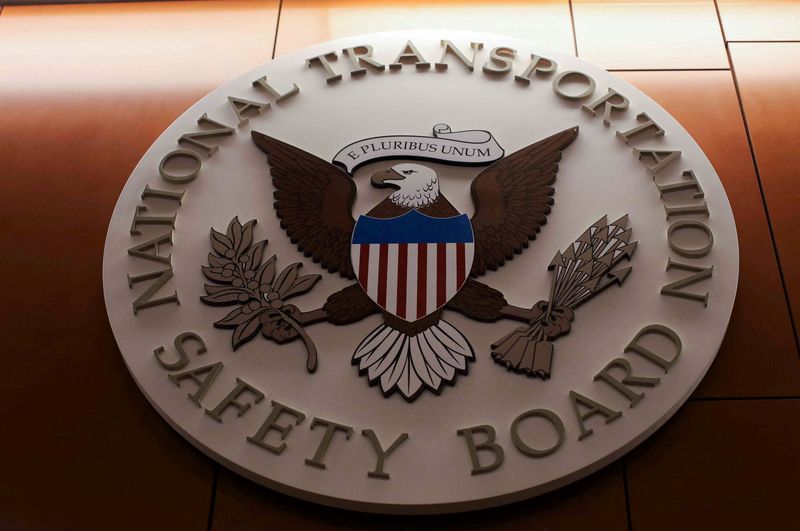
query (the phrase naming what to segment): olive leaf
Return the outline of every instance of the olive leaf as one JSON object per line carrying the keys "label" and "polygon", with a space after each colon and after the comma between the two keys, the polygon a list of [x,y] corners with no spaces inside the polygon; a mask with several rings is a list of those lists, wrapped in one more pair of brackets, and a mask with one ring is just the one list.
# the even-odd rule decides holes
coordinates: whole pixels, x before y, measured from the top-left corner
{"label": "olive leaf", "polygon": [[[253,239],[254,226],[256,222],[255,220],[251,220],[244,225],[242,229],[242,235],[240,243],[240,249],[246,249],[250,247],[252,243]],[[266,245],[266,240],[263,241],[264,245]],[[260,261],[260,257],[259,257],[257,261]]]}
{"label": "olive leaf", "polygon": [[219,267],[215,267],[201,266],[201,269],[204,275],[210,280],[215,281],[221,283],[230,284],[233,279],[232,275],[229,276],[223,275],[224,268]]}
{"label": "olive leaf", "polygon": [[208,257],[209,266],[223,268],[226,264],[232,263],[230,259],[222,258],[215,255],[209,252]]}
{"label": "olive leaf", "polygon": [[307,275],[297,278],[286,292],[281,295],[285,299],[305,293],[312,289],[316,282],[321,279],[321,275],[315,275]]}
{"label": "olive leaf", "polygon": [[261,326],[260,321],[256,315],[248,321],[237,326],[234,331],[232,339],[233,349],[235,350],[240,346],[254,337],[258,332]]}
{"label": "olive leaf", "polygon": [[232,244],[232,248],[235,252],[239,250],[242,239],[242,226],[238,219],[238,216],[232,219],[228,226],[226,231],[226,235],[230,240]]}
{"label": "olive leaf", "polygon": [[211,231],[211,243],[213,250],[220,255],[228,258],[232,258],[232,255],[228,257],[228,252],[233,250],[233,242],[225,235],[213,229]]}
{"label": "olive leaf", "polygon": [[278,277],[273,285],[273,290],[277,292],[282,298],[286,292],[290,289],[298,275],[298,271],[302,264],[298,263],[294,263],[284,269]]}
{"label": "olive leaf", "polygon": [[218,292],[231,289],[229,286],[220,286],[208,284],[205,284],[204,286],[206,293],[210,295],[213,294],[218,293]]}
{"label": "olive leaf", "polygon": [[256,270],[261,262],[263,252],[268,242],[267,240],[263,240],[256,243],[248,250],[242,254],[242,258],[247,257],[246,262],[242,265],[248,270]]}
{"label": "olive leaf", "polygon": [[232,328],[237,326],[245,322],[250,318],[250,314],[245,314],[241,307],[235,309],[228,314],[222,319],[215,322],[214,326],[221,328]]}
{"label": "olive leaf", "polygon": [[259,268],[256,274],[256,278],[259,280],[261,292],[264,293],[271,291],[271,287],[276,274],[276,256],[274,255],[262,264]]}
{"label": "olive leaf", "polygon": [[220,290],[218,292],[201,297],[201,301],[211,305],[227,305],[229,304],[246,302],[249,298],[249,297],[245,290],[234,288]]}

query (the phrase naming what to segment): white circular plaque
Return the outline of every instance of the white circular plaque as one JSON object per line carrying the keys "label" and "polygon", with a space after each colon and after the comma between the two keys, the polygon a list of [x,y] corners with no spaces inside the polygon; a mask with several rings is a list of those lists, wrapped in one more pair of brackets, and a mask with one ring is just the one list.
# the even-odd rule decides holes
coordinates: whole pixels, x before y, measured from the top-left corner
{"label": "white circular plaque", "polygon": [[280,57],[214,90],[175,121],[145,154],[123,189],[108,229],[103,272],[106,307],[119,348],[137,384],[162,416],[201,451],[238,473],[275,490],[327,505],[383,513],[440,513],[484,508],[534,496],[574,481],[617,459],[659,428],[691,394],[711,364],[725,334],[738,282],[738,247],[733,215],[720,180],[703,152],[678,122],[634,86],[588,63],[510,37],[443,30],[372,34],[333,41]]}

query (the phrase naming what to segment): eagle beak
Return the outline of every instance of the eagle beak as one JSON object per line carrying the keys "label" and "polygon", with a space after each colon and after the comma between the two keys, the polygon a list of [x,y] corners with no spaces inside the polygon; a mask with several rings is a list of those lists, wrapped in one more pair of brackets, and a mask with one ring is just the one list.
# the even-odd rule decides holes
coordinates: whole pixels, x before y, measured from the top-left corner
{"label": "eagle beak", "polygon": [[379,188],[387,188],[389,187],[399,189],[400,187],[393,181],[399,181],[404,179],[404,176],[391,169],[384,170],[374,173],[371,177],[371,181],[373,185]]}

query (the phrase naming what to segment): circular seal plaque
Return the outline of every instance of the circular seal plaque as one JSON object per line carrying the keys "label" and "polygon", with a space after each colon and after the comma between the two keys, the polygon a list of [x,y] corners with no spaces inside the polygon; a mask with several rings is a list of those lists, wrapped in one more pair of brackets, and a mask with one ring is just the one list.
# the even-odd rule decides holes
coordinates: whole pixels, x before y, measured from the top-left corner
{"label": "circular seal plaque", "polygon": [[590,64],[510,38],[477,33],[422,31],[367,35],[329,42],[276,59],[211,92],[173,123],[144,155],[122,192],[109,227],[104,256],[104,290],[109,317],[119,348],[137,384],[165,419],[200,450],[231,469],[270,488],[319,503],[373,512],[432,513],[477,509],[531,497],[579,479],[618,458],[660,427],[690,395],[712,362],[726,330],[738,282],[738,248],[733,216],[720,180],[700,148],[668,113],[631,85]]}

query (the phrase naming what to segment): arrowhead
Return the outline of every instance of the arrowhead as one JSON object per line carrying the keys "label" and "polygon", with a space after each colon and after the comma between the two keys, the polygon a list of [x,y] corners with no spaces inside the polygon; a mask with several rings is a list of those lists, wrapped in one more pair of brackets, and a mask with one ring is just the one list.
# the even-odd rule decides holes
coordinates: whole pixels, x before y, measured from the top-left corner
{"label": "arrowhead", "polygon": [[576,240],[579,242],[589,245],[591,244],[591,234],[590,229],[588,229]]}
{"label": "arrowhead", "polygon": [[608,253],[595,260],[599,263],[600,263],[605,266],[606,269],[610,268],[614,257],[614,253]]}
{"label": "arrowhead", "polygon": [[609,227],[607,226],[600,229],[596,232],[594,237],[599,240],[603,242],[607,242],[609,239]]}
{"label": "arrowhead", "polygon": [[623,228],[627,227],[628,218],[628,214],[625,214],[617,220],[611,223],[611,225],[617,226]]}
{"label": "arrowhead", "polygon": [[621,285],[625,280],[632,270],[632,267],[627,267],[625,268],[619,269],[608,273],[608,278],[617,283]]}
{"label": "arrowhead", "polygon": [[594,263],[591,260],[586,262],[579,268],[578,267],[578,272],[585,274],[590,277],[592,274],[593,267]]}
{"label": "arrowhead", "polygon": [[628,244],[623,248],[623,252],[626,258],[631,259],[637,247],[639,241],[635,241]]}
{"label": "arrowhead", "polygon": [[580,260],[591,263],[593,259],[592,247],[589,247],[577,257]]}
{"label": "arrowhead", "polygon": [[562,255],[562,257],[567,259],[570,260],[575,260],[574,245],[570,244],[567,249]]}
{"label": "arrowhead", "polygon": [[554,257],[548,266],[548,270],[551,270],[557,267],[557,266],[564,267],[564,259],[560,251],[557,251],[556,255]]}
{"label": "arrowhead", "polygon": [[622,232],[618,235],[615,237],[618,239],[626,243],[627,243],[630,238],[632,233],[632,229],[627,229]]}
{"label": "arrowhead", "polygon": [[580,286],[581,286],[589,290],[594,293],[597,288],[600,281],[600,277],[595,277],[597,278],[591,278],[580,284]]}
{"label": "arrowhead", "polygon": [[604,227],[608,225],[607,220],[607,215],[605,215],[602,217],[596,222],[591,226],[593,227],[600,228]]}

